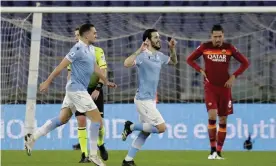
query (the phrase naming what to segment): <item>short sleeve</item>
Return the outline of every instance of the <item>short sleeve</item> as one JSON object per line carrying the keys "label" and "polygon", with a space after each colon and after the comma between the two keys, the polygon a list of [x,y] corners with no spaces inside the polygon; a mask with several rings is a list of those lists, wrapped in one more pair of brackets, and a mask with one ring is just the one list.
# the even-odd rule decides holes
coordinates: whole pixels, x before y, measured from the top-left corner
{"label": "short sleeve", "polygon": [[135,60],[135,65],[138,66],[141,64],[142,64],[143,60],[143,54],[142,53],[138,55]]}
{"label": "short sleeve", "polygon": [[160,53],[160,59],[163,65],[164,64],[168,64],[170,60],[170,57],[166,55],[165,55],[162,53]]}
{"label": "short sleeve", "polygon": [[98,49],[100,50],[97,50],[96,54],[97,62],[98,66],[103,69],[106,69],[107,67],[107,65],[104,52],[102,49]]}
{"label": "short sleeve", "polygon": [[78,55],[75,50],[74,52],[74,50],[75,49],[71,49],[70,51],[66,56],[66,57],[71,63],[77,59]]}

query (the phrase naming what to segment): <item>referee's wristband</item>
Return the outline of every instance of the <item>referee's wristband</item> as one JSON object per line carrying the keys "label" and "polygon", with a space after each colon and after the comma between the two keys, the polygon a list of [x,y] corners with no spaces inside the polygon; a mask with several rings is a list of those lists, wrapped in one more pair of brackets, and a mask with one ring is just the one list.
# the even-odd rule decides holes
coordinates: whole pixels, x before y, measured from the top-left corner
{"label": "referee's wristband", "polygon": [[103,83],[99,82],[98,83],[95,89],[99,91],[102,89],[103,85]]}

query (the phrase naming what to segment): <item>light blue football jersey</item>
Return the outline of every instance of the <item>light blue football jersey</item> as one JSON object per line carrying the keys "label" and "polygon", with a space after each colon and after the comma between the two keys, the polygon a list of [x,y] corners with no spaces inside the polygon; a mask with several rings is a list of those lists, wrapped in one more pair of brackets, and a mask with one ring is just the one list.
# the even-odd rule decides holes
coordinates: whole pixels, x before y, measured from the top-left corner
{"label": "light blue football jersey", "polygon": [[66,56],[66,57],[71,63],[71,75],[70,79],[67,83],[66,88],[67,91],[87,91],[87,89],[90,79],[91,76],[94,71],[95,63],[95,56],[94,47],[90,45],[90,46],[87,45],[81,41],[80,41],[74,45]]}
{"label": "light blue football jersey", "polygon": [[170,57],[165,55],[161,52],[158,51],[152,54],[150,51],[144,51],[136,57],[135,63],[138,69],[138,87],[136,95],[136,99],[139,100],[154,100],[156,97],[157,89],[159,81],[160,76],[160,72],[163,64],[168,64]]}

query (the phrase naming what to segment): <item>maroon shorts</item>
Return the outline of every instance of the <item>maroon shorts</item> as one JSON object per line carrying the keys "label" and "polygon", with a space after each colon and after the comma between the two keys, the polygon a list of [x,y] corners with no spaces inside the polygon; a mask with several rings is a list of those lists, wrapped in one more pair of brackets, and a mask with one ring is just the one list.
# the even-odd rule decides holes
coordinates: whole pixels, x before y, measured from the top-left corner
{"label": "maroon shorts", "polygon": [[221,87],[215,86],[209,83],[210,82],[205,82],[204,88],[205,92],[205,102],[207,109],[207,111],[211,109],[217,109],[218,116],[226,116],[232,114],[233,114],[233,105],[232,101],[231,88]]}

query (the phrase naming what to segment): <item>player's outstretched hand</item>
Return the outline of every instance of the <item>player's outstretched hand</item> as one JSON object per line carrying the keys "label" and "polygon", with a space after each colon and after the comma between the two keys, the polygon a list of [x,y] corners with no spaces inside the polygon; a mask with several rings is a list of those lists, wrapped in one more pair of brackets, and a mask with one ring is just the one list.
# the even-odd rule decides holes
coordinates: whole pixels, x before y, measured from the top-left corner
{"label": "player's outstretched hand", "polygon": [[234,82],[235,78],[234,74],[233,76],[232,74],[226,83],[225,83],[224,87],[231,88]]}
{"label": "player's outstretched hand", "polygon": [[107,86],[111,88],[117,88],[117,85],[115,83],[107,81],[109,82],[106,83],[106,87]]}
{"label": "player's outstretched hand", "polygon": [[44,83],[41,83],[39,88],[40,92],[44,92],[47,91],[48,88],[50,84],[46,81],[42,82]]}
{"label": "player's outstretched hand", "polygon": [[170,49],[176,48],[175,47],[175,46],[177,42],[175,39],[171,38],[171,39],[168,43]]}

